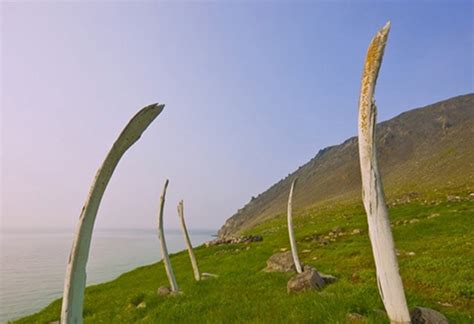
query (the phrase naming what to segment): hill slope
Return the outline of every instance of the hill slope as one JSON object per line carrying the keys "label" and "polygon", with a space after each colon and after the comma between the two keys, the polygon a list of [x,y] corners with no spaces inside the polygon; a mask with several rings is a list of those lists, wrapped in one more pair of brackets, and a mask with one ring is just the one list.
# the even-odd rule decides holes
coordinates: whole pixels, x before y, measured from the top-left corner
{"label": "hill slope", "polygon": [[[401,200],[425,199],[450,193],[474,191],[474,97],[473,93],[456,97],[421,108],[411,110],[377,125],[377,143],[379,162],[388,201],[392,203]],[[219,231],[219,237],[232,236],[274,217],[285,210],[290,184],[295,177],[299,178],[293,204],[298,208],[305,208],[312,205],[354,200],[360,198],[360,176],[358,156],[357,137],[352,137],[341,144],[323,149],[310,161],[288,176],[272,186],[250,202],[229,219]]]}

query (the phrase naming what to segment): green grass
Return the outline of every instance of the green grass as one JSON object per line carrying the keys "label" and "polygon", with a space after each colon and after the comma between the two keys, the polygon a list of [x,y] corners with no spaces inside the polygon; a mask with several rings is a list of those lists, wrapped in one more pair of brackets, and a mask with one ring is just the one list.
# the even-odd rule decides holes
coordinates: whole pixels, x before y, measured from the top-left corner
{"label": "green grass", "polygon": [[[298,212],[294,223],[300,257],[304,263],[313,265],[322,272],[336,275],[338,281],[322,290],[289,295],[286,291],[286,285],[291,274],[263,272],[267,259],[282,248],[290,248],[284,214],[247,232],[247,234],[263,234],[264,241],[249,244],[225,245],[208,247],[200,246],[195,251],[201,271],[219,274],[218,278],[195,282],[188,256],[185,252],[172,255],[171,260],[183,295],[160,297],[156,294],[157,287],[168,284],[162,262],[133,270],[108,283],[88,287],[86,291],[84,318],[86,323],[181,322],[186,323],[237,323],[241,322],[270,323],[290,322],[295,323],[346,323],[347,313],[357,313],[362,315],[365,323],[388,323],[377,289],[374,266],[367,231],[366,217],[361,206],[334,206],[322,209],[309,209]],[[391,208],[390,213],[395,239],[399,255],[400,270],[405,286],[409,307],[424,306],[441,311],[453,323],[472,323],[474,316],[474,200],[451,203],[445,202],[435,205],[426,205],[416,202]],[[19,320],[14,323],[47,323],[59,319],[60,309],[59,299],[38,313]],[[334,242],[324,246],[309,238],[326,234],[337,225],[347,234],[336,238]],[[361,230],[361,234],[349,234],[356,228]],[[147,303],[145,308],[135,307],[143,302]],[[408,222],[416,218],[418,222]]]}

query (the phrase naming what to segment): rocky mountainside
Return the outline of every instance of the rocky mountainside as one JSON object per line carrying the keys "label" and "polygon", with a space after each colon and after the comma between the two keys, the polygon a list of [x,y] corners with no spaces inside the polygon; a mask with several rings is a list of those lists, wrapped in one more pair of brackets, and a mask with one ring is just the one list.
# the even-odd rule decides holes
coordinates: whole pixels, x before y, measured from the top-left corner
{"label": "rocky mountainside", "polygon": [[[405,199],[418,199],[440,195],[474,192],[474,92],[405,112],[390,120],[378,124],[376,138],[379,159],[387,200],[391,203]],[[298,177],[298,183],[293,199],[295,208],[299,209],[322,203],[360,199],[360,177],[357,138],[353,137],[339,145],[328,147],[318,152],[314,158],[252,200],[229,219],[218,232],[220,237],[228,237],[250,228],[285,211],[289,189],[293,178]]]}

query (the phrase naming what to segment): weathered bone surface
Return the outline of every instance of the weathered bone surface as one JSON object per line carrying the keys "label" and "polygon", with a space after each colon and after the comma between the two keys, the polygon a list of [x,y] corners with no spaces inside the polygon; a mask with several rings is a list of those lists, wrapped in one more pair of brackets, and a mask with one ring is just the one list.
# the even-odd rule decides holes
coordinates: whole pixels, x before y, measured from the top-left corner
{"label": "weathered bone surface", "polygon": [[189,255],[191,262],[194,274],[195,280],[198,281],[202,278],[201,277],[198,267],[196,259],[194,254],[192,245],[189,236],[185,223],[184,216],[184,205],[183,200],[181,200],[178,205],[177,210],[178,208],[178,216],[179,216],[182,229],[184,238]]}
{"label": "weathered bone surface", "polygon": [[287,219],[289,236],[291,248],[292,255],[296,269],[297,273],[302,273],[302,268],[299,259],[297,250],[296,241],[294,235],[292,216],[292,202],[293,194],[295,186],[297,179],[294,179],[291,185],[288,201]]}
{"label": "weathered bone surface", "polygon": [[164,232],[164,228],[163,219],[165,200],[166,192],[169,182],[168,178],[165,182],[162,193],[160,199],[160,207],[158,221],[158,234],[160,242],[160,247],[163,260],[165,267],[166,272],[171,288],[172,292],[175,293],[179,291],[179,290],[170,260],[167,248]]}
{"label": "weathered bone surface", "polygon": [[86,281],[86,266],[89,254],[91,239],[95,220],[100,203],[106,188],[112,175],[122,156],[141,136],[144,131],[163,110],[164,105],[152,104],[140,110],[129,122],[116,140],[96,174],[85,203],[81,212],[67,266],[64,287],[61,315],[61,323],[66,324],[75,323],[82,323],[84,292]]}
{"label": "weathered bone surface", "polygon": [[392,234],[380,175],[377,162],[375,142],[376,108],[374,98],[375,86],[390,28],[389,21],[375,36],[370,43],[367,53],[363,72],[359,102],[359,128],[358,132],[359,146],[359,153],[362,182],[362,197],[368,220],[370,238],[376,267],[377,279],[380,294],[389,318],[392,323],[410,323],[410,317],[404,292],[403,285],[399,272]]}

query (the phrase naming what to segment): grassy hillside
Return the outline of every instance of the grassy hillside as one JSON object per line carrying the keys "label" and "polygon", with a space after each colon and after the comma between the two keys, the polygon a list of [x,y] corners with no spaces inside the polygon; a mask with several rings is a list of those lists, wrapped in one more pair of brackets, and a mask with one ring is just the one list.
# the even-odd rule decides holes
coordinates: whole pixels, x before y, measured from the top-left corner
{"label": "grassy hillside", "polygon": [[[313,265],[322,272],[335,275],[340,279],[322,290],[288,295],[285,287],[291,274],[262,272],[266,261],[272,254],[289,247],[285,218],[283,214],[252,229],[247,233],[263,235],[263,241],[247,244],[225,245],[196,248],[196,254],[201,271],[218,274],[219,278],[195,282],[187,254],[183,252],[172,256],[171,260],[183,295],[160,297],[156,294],[157,287],[167,284],[163,263],[159,263],[139,268],[123,275],[111,282],[89,287],[86,291],[84,319],[86,323],[167,323],[171,322],[190,323],[237,323],[241,322],[272,323],[284,322],[299,323],[346,323],[349,313],[367,323],[388,323],[377,289],[374,266],[367,232],[366,217],[360,204],[335,204],[296,210],[295,230],[302,262]],[[392,206],[390,212],[396,244],[399,254],[400,271],[405,285],[409,306],[425,306],[441,311],[454,323],[472,323],[474,319],[474,198],[462,191],[459,198],[453,196],[452,201],[434,202],[413,201]],[[48,323],[59,319],[61,300],[57,300],[37,314],[22,319],[14,323]],[[340,227],[343,234],[334,238],[327,234],[335,227]],[[355,229],[359,229],[361,234],[353,234]],[[328,244],[322,245],[320,240],[327,240]]]}
{"label": "grassy hillside", "polygon": [[[441,199],[446,199],[445,192],[455,193],[465,191],[474,191],[474,128],[474,94],[467,94],[436,103],[425,107],[408,111],[390,120],[378,124],[376,140],[379,163],[386,193],[390,204],[415,198],[422,200],[430,199],[436,196]],[[358,147],[357,138],[353,137],[341,144],[321,150],[314,158],[252,200],[229,219],[219,232],[220,236],[230,236],[259,224],[285,210],[290,186],[294,178],[298,177],[298,187],[294,198],[296,206],[306,207],[319,203],[327,204],[333,201],[358,202],[361,196],[360,169],[358,157]]]}

